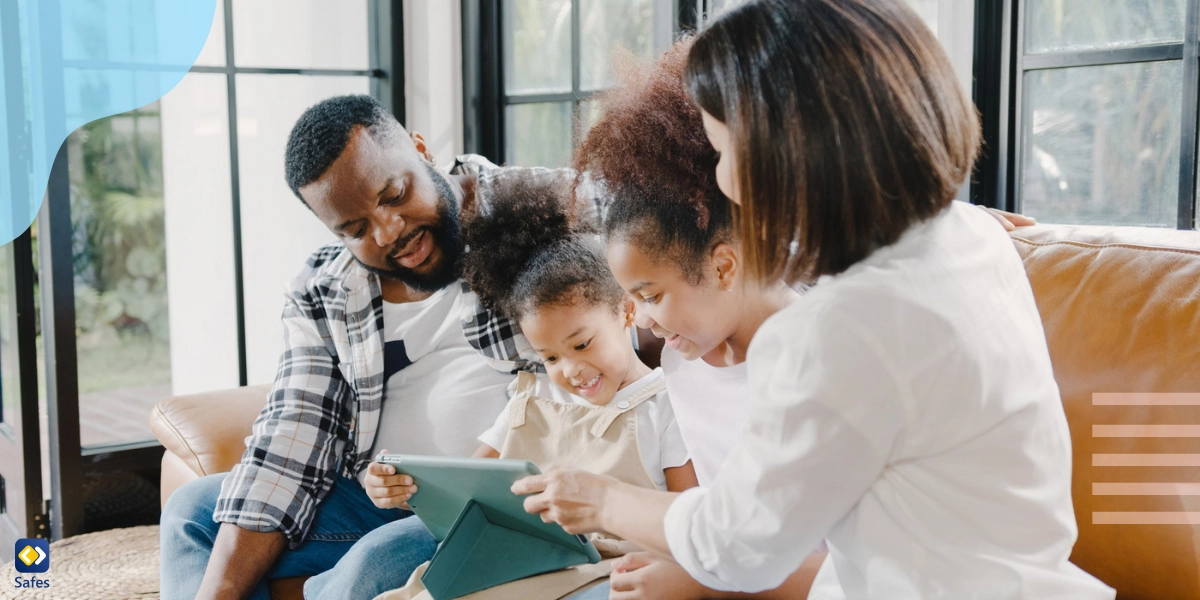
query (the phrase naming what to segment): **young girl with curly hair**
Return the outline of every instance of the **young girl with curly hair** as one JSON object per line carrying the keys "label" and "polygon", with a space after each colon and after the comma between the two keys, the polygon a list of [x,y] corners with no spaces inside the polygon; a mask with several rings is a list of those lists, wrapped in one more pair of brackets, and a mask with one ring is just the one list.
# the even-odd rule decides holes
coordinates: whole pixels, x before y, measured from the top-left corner
{"label": "young girl with curly hair", "polygon": [[543,471],[589,464],[594,472],[610,474],[629,483],[660,490],[680,490],[695,486],[695,476],[673,414],[661,369],[650,369],[636,354],[631,339],[635,309],[606,266],[601,236],[589,223],[571,218],[578,212],[563,205],[570,192],[561,186],[545,186],[527,175],[498,175],[484,182],[500,200],[464,221],[464,239],[470,249],[464,259],[463,276],[485,306],[497,310],[518,324],[546,373],[520,373],[509,387],[510,403],[491,429],[480,436],[479,456],[533,460]]}

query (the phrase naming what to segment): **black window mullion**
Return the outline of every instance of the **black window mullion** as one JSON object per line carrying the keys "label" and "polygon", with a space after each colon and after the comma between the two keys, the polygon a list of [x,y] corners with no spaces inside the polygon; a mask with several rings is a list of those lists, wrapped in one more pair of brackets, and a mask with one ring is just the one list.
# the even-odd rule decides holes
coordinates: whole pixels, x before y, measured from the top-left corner
{"label": "black window mullion", "polygon": [[573,92],[553,92],[549,93],[539,93],[519,94],[509,95],[504,97],[504,105],[511,105],[537,103],[567,102],[575,99],[581,95]]}
{"label": "black window mullion", "polygon": [[582,45],[581,34],[581,0],[571,0],[571,65],[572,87],[572,117],[571,130],[572,134],[571,147],[576,148],[581,141],[582,127],[580,116],[581,70],[581,49]]}
{"label": "black window mullion", "polygon": [[400,123],[407,125],[406,110],[406,100],[404,90],[404,62],[403,58],[404,38],[403,8],[401,3],[388,0],[370,0],[368,4],[368,16],[371,95],[391,111]]}
{"label": "black window mullion", "polygon": [[700,5],[703,0],[677,0],[676,4],[678,7],[676,18],[677,26],[677,31],[695,31],[699,30],[702,18],[703,9]]}
{"label": "black window mullion", "polygon": [[1166,43],[1105,50],[1082,50],[1024,55],[1023,69],[1027,70],[1050,69],[1094,66],[1176,60],[1184,57],[1184,43]]}
{"label": "black window mullion", "polygon": [[224,35],[227,90],[227,107],[231,185],[232,224],[234,280],[236,304],[236,329],[238,353],[239,386],[248,385],[248,368],[245,313],[242,234],[240,199],[240,175],[237,108],[236,93],[235,50],[232,0],[224,0]]}
{"label": "black window mullion", "polygon": [[504,111],[505,101],[503,85],[501,31],[502,27],[501,2],[490,0],[461,0],[462,27],[464,150],[469,153],[481,154],[499,165],[504,163]]}
{"label": "black window mullion", "polygon": [[68,169],[69,144],[63,143],[55,157],[43,204],[38,216],[39,276],[41,299],[41,323],[50,442],[51,486],[51,539],[56,540],[84,533],[85,521],[79,411],[78,368],[72,239],[73,235],[70,208],[70,183]]}
{"label": "black window mullion", "polygon": [[1183,61],[1183,91],[1180,151],[1180,174],[1178,196],[1178,209],[1177,228],[1185,230],[1196,229],[1197,132],[1198,120],[1198,88],[1200,84],[1200,24],[1200,0],[1189,0],[1187,7]]}
{"label": "black window mullion", "polygon": [[983,146],[971,178],[970,198],[972,203],[988,207],[1011,210],[1008,177],[1012,170],[1010,156],[1013,147],[1011,130],[1014,120],[1008,111],[1012,101],[1011,91],[1013,62],[1012,41],[1013,35],[1011,2],[1003,0],[975,0],[975,10],[972,96],[981,118]]}
{"label": "black window mullion", "polygon": [[1016,31],[1013,49],[1013,55],[1015,60],[1014,79],[1012,86],[1012,103],[1011,120],[1014,124],[1012,131],[1013,147],[1009,155],[1013,158],[1008,184],[1012,196],[1008,204],[1014,212],[1023,213],[1023,192],[1022,188],[1024,165],[1024,99],[1025,59],[1025,17],[1028,0],[1017,0],[1018,9],[1014,18]]}
{"label": "black window mullion", "polygon": [[373,68],[364,70],[356,69],[295,68],[277,67],[238,67],[230,64],[225,66],[192,66],[188,72],[227,74],[257,74],[280,75],[331,76],[363,76],[375,78],[387,78],[389,72],[381,68]]}

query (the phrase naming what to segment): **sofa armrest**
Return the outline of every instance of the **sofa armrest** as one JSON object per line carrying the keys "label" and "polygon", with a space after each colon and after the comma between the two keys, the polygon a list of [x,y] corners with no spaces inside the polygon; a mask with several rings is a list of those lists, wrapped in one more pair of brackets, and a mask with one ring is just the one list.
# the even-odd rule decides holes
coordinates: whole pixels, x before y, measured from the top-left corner
{"label": "sofa armrest", "polygon": [[245,438],[250,435],[253,422],[265,405],[271,385],[259,385],[171,398],[159,402],[152,411],[150,417],[151,430],[169,453],[174,454],[198,476],[229,471],[241,458],[245,448]]}

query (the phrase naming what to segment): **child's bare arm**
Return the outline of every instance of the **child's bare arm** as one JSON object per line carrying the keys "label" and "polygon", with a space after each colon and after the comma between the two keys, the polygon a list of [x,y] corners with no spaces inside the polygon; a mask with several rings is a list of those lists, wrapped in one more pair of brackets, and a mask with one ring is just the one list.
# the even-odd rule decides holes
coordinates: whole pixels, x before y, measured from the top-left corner
{"label": "child's bare arm", "polygon": [[481,444],[481,446],[476,450],[472,456],[476,458],[489,458],[498,459],[500,456],[500,452],[486,444]]}
{"label": "child's bare arm", "polygon": [[666,480],[667,490],[671,492],[680,492],[698,486],[698,482],[692,462],[690,460],[682,466],[664,469],[664,475]]}

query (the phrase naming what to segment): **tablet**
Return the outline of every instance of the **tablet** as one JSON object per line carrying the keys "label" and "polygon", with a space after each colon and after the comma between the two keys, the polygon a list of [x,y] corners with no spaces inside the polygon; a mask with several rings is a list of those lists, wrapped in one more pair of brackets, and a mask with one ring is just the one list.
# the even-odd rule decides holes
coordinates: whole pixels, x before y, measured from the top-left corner
{"label": "tablet", "polygon": [[409,499],[408,504],[439,542],[443,541],[462,513],[471,501],[484,507],[493,523],[559,544],[585,555],[594,563],[600,560],[599,553],[585,536],[568,534],[557,523],[544,523],[540,516],[526,512],[524,508],[524,497],[512,493],[511,486],[518,480],[541,472],[533,463],[523,460],[421,456],[397,454],[380,454],[375,461],[394,466],[398,472],[411,476],[419,490]]}

